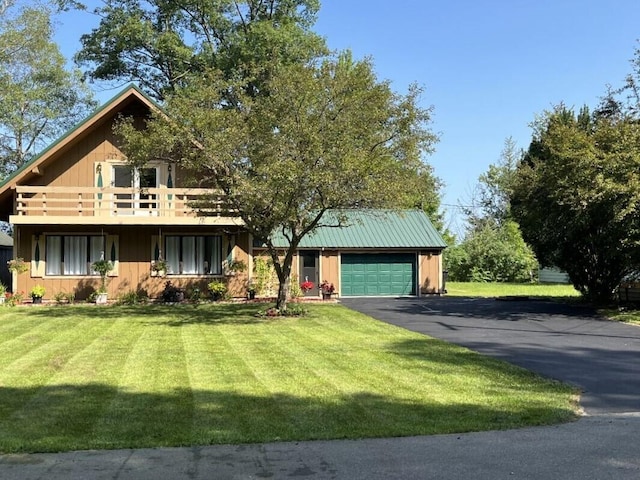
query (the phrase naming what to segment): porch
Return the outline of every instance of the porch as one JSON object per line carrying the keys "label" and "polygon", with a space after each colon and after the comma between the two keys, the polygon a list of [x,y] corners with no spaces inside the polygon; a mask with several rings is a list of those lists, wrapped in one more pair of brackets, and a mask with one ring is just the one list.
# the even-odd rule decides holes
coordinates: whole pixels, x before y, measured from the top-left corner
{"label": "porch", "polygon": [[107,225],[111,224],[176,225],[216,224],[241,225],[242,223],[227,206],[223,200],[223,196],[209,189],[195,188],[152,188],[84,187],[27,186],[16,186],[15,190],[13,215],[9,216],[12,224],[62,224]]}

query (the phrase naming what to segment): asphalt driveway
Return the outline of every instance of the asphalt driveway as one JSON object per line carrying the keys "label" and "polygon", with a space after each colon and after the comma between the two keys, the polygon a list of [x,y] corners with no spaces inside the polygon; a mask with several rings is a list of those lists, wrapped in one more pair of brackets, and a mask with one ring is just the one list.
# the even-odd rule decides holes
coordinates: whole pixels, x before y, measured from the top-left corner
{"label": "asphalt driveway", "polygon": [[535,300],[513,301],[457,297],[425,297],[421,298],[361,298],[343,299],[342,303],[346,306],[392,324],[461,345],[482,353],[505,360],[546,376],[577,385],[583,390],[581,403],[587,414],[640,412],[640,327],[606,321],[588,308]]}

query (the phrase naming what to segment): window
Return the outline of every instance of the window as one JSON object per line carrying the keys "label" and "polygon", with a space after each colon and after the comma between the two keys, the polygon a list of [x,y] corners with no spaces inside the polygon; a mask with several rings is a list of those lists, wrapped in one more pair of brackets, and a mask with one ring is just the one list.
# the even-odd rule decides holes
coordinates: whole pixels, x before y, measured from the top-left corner
{"label": "window", "polygon": [[220,236],[165,236],[165,255],[168,266],[168,270],[167,274],[217,275],[222,274],[222,244]]}
{"label": "window", "polygon": [[156,215],[157,204],[152,200],[156,200],[156,195],[145,192],[145,189],[158,187],[158,171],[157,167],[134,168],[128,165],[112,165],[112,186],[120,188],[131,188],[137,191],[130,193],[119,193],[115,194],[115,205],[119,215]]}
{"label": "window", "polygon": [[46,275],[95,275],[95,272],[89,272],[91,263],[100,259],[103,255],[105,242],[103,236],[74,236],[46,235]]}

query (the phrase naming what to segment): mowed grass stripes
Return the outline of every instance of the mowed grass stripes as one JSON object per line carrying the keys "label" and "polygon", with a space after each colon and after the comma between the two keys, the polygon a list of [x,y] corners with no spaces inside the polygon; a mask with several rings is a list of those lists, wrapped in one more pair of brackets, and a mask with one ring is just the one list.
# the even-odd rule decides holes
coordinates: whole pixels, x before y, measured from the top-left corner
{"label": "mowed grass stripes", "polygon": [[0,309],[0,451],[7,452],[197,445],[319,439],[378,437],[460,432],[510,428],[559,422],[575,418],[575,391],[566,386],[456,346],[387,325],[337,305],[311,305],[305,318],[257,318],[255,305],[155,306],[97,308],[89,306]]}

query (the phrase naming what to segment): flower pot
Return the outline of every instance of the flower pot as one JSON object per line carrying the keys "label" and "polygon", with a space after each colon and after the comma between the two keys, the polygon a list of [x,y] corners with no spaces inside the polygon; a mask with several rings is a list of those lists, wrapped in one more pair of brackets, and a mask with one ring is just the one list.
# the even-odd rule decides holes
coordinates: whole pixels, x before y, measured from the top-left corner
{"label": "flower pot", "polygon": [[107,293],[98,293],[96,296],[95,303],[98,304],[107,304],[108,297]]}
{"label": "flower pot", "polygon": [[41,304],[42,302],[42,297],[32,297],[32,303],[35,304]]}
{"label": "flower pot", "polygon": [[323,292],[322,295],[323,300],[330,300],[332,298],[332,294],[331,293],[327,293]]}
{"label": "flower pot", "polygon": [[256,295],[255,291],[248,291],[248,293],[247,295],[249,300],[251,300],[255,299],[255,295]]}

